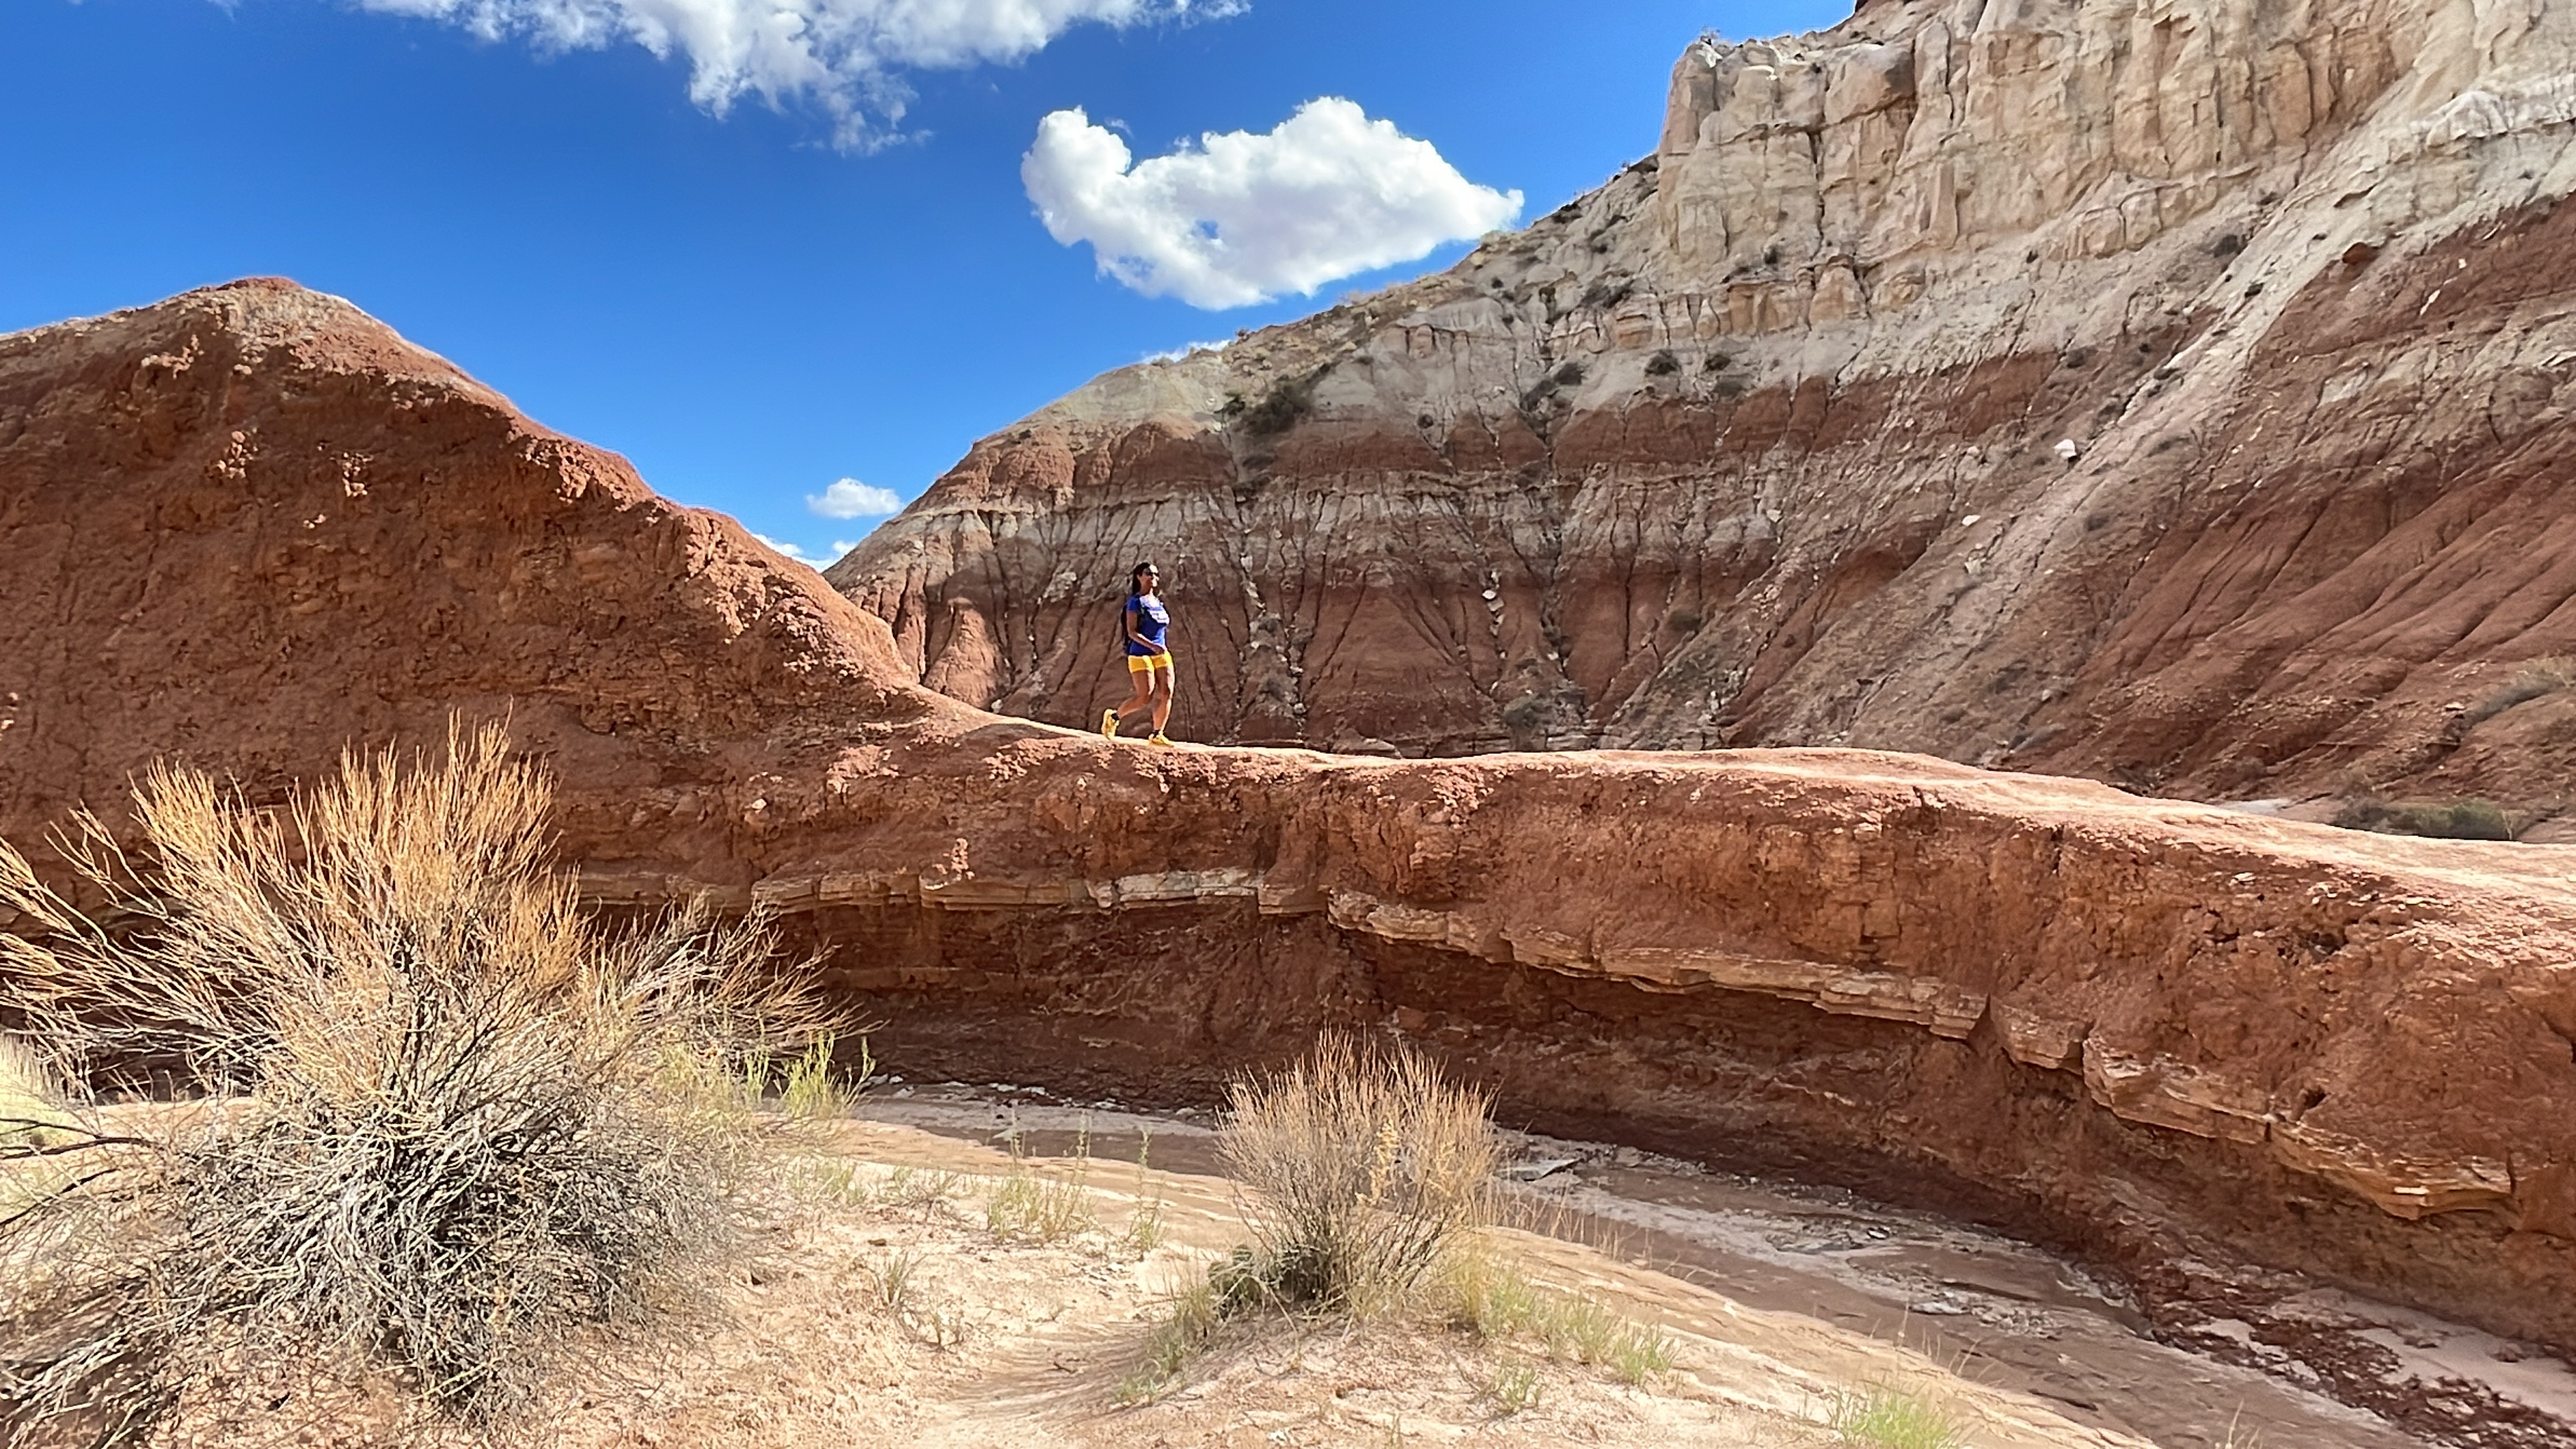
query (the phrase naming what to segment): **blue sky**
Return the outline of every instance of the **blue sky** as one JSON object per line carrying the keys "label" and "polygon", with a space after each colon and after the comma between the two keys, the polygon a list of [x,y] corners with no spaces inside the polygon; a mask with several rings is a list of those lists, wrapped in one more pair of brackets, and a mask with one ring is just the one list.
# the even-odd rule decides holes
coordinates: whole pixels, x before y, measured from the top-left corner
{"label": "blue sky", "polygon": [[[1314,255],[1312,237],[1350,233],[1302,195],[1258,195],[1221,216],[1227,241],[1248,257],[1265,227],[1279,232],[1274,263],[1249,281],[1131,263],[1153,296],[1098,272],[1093,249],[1049,234],[1101,235],[1120,199],[1057,180],[1043,221],[1021,171],[1049,114],[1081,107],[1090,126],[1054,123],[1049,166],[1096,165],[1113,134],[1142,163],[1206,132],[1272,133],[1318,97],[1346,97],[1358,111],[1304,116],[1310,148],[1368,139],[1358,113],[1437,149],[1428,198],[1387,246],[1476,225],[1516,190],[1522,220],[1542,214],[1653,147],[1669,65],[1703,28],[1737,37],[1825,27],[1849,12],[1830,2],[1191,0],[1037,0],[533,0],[5,0],[0,16],[0,332],[116,309],[236,276],[278,273],[347,297],[507,394],[547,425],[625,453],[668,496],[734,513],[757,531],[821,557],[875,521],[819,517],[806,502],[844,477],[912,498],[973,442],[1109,367],[1310,311],[1345,293],[1447,265],[1466,243],[1250,306],[1203,307],[1348,266],[1353,255]],[[853,22],[826,46],[734,52],[670,31],[663,57],[615,32],[623,17],[769,12],[782,5]],[[589,24],[607,43],[569,50],[530,26]]]}

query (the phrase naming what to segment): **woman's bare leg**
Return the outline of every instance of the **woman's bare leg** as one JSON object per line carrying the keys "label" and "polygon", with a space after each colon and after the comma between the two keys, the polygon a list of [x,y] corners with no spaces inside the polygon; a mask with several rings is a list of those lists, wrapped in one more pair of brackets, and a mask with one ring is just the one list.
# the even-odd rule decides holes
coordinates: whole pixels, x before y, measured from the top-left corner
{"label": "woman's bare leg", "polygon": [[1122,726],[1128,717],[1142,709],[1151,702],[1152,696],[1149,691],[1150,674],[1141,672],[1131,672],[1131,695],[1126,701],[1116,707],[1114,713],[1118,716]]}
{"label": "woman's bare leg", "polygon": [[1152,671],[1147,677],[1152,682],[1153,732],[1157,735],[1163,734],[1173,703],[1173,671],[1167,667]]}

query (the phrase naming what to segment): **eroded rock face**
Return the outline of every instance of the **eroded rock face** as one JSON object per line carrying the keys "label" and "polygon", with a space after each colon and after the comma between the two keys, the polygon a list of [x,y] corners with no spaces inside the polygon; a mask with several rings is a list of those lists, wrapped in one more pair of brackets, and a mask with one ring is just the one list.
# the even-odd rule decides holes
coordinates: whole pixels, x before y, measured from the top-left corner
{"label": "eroded rock face", "polygon": [[133,771],[171,754],[235,776],[260,799],[356,745],[437,744],[451,711],[499,717],[561,776],[565,852],[599,905],[650,908],[691,896],[776,909],[834,986],[886,1021],[875,1047],[896,1069],[1193,1100],[1332,1024],[1409,1036],[1497,1089],[1514,1120],[1852,1184],[2011,1223],[2128,1269],[2158,1321],[2188,1327],[2298,1286],[2225,1265],[2294,1270],[2566,1348],[2576,1331],[2576,850],[2397,841],[1887,753],[1815,751],[1375,761],[1283,750],[1152,750],[973,711],[912,684],[885,626],[723,520],[655,499],[617,458],[549,433],[342,302],[255,282],[0,340],[0,645],[0,834],[30,844],[78,800],[113,806]]}
{"label": "eroded rock face", "polygon": [[892,624],[904,660],[929,686],[981,707],[1079,725],[1120,693],[1114,602],[1128,565],[1152,554],[1171,580],[1185,736],[1444,754],[1514,747],[1858,744],[2067,772],[2209,797],[2376,788],[2543,803],[2568,791],[2576,702],[2555,662],[2576,652],[2576,568],[2558,489],[2576,355],[2576,216],[2556,204],[2576,183],[2576,11],[2538,4],[2242,0],[2152,5],[1917,0],[1800,41],[1692,45],[1673,72],[1666,128],[1653,158],[1446,273],[1185,359],[1114,372],[992,439],[831,572],[836,586]]}

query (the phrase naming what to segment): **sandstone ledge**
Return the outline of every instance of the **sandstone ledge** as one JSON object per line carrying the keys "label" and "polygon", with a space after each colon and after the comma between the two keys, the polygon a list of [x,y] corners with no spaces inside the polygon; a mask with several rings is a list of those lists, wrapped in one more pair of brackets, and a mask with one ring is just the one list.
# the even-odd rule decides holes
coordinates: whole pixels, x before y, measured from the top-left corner
{"label": "sandstone ledge", "polygon": [[[1384,766],[1283,752],[1191,751],[1165,759],[1072,738],[1015,743],[1002,765],[1033,820],[954,829],[946,868],[780,869],[733,898],[803,915],[850,907],[1090,915],[1247,906],[1253,919],[1317,914],[1344,935],[1671,994],[1759,993],[1834,1014],[1892,1022],[2077,1079],[2089,1101],[2127,1123],[2265,1150],[2404,1219],[2464,1210],[2500,1211],[2531,1233],[2565,1235],[2555,1198],[2523,1203],[2505,1163],[2562,1161],[2576,1141],[2549,1104],[2576,1100],[2569,972],[2538,943],[2576,922],[2576,849],[2402,843],[2129,796],[2081,782],[1984,775],[1903,757],[1793,751],[1681,757],[1553,756]],[[1171,862],[1165,869],[1040,876],[1009,864],[1034,859],[1121,861],[1126,852],[1080,822],[1121,819]],[[2492,1114],[2467,1100],[2465,1076],[2517,1083],[2518,1102]],[[887,790],[944,789],[907,780],[898,765]]]}

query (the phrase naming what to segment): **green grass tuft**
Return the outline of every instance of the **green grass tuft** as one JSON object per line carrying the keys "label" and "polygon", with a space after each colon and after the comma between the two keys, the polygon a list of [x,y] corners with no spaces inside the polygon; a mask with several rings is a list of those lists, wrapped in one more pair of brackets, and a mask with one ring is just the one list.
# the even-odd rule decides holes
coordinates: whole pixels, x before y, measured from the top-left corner
{"label": "green grass tuft", "polygon": [[1543,1379],[1537,1367],[1526,1363],[1506,1363],[1499,1368],[1487,1391],[1501,1416],[1510,1417],[1534,1407],[1540,1402],[1543,1392]]}
{"label": "green grass tuft", "polygon": [[1888,1386],[1880,1385],[1836,1398],[1829,1421],[1845,1445],[1868,1449],[1959,1449],[1966,1441],[1954,1414],[1944,1408]]}
{"label": "green grass tuft", "polygon": [[1129,1223],[1120,1240],[1121,1247],[1140,1259],[1149,1255],[1162,1244],[1166,1236],[1164,1218],[1167,1202],[1160,1188],[1152,1182],[1149,1167],[1151,1135],[1147,1133],[1140,1137],[1136,1166],[1136,1185]]}
{"label": "green grass tuft", "polygon": [[1122,1381],[1115,1392],[1116,1402],[1129,1405],[1154,1401],[1180,1381],[1190,1363],[1205,1350],[1230,1314],[1212,1274],[1203,1268],[1190,1274],[1168,1298],[1165,1312],[1157,1318],[1145,1342],[1140,1362]]}
{"label": "green grass tuft", "polygon": [[1597,1367],[1630,1384],[1641,1386],[1674,1367],[1674,1345],[1660,1329],[1627,1319],[1591,1299],[1536,1284],[1488,1249],[1457,1255],[1445,1280],[1451,1324],[1489,1340],[1532,1338],[1553,1358]]}
{"label": "green grass tuft", "polygon": [[1070,1168],[1040,1171],[1019,1154],[1015,1144],[1011,1170],[989,1191],[986,1201],[987,1230],[998,1240],[1035,1244],[1057,1244],[1099,1227],[1088,1184],[1090,1161],[1087,1132],[1078,1140]]}

